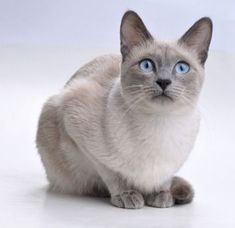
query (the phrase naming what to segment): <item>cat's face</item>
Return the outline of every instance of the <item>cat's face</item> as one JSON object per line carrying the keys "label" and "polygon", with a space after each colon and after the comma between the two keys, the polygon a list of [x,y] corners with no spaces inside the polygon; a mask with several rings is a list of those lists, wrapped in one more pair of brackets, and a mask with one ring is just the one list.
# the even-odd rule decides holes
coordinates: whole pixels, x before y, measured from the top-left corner
{"label": "cat's face", "polygon": [[123,59],[121,81],[124,94],[132,106],[138,106],[147,107],[160,110],[168,110],[193,106],[196,102],[202,86],[204,75],[204,64],[206,60],[209,44],[211,39],[212,27],[210,19],[204,18],[195,23],[185,35],[180,40],[173,42],[165,42],[154,40],[145,27],[139,16],[130,10],[123,17],[121,28],[121,50]]}

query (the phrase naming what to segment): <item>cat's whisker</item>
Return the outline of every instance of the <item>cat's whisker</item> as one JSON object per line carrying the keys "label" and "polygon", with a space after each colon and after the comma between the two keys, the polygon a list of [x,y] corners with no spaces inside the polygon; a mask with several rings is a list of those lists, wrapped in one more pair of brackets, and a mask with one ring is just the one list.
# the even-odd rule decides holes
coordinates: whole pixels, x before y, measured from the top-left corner
{"label": "cat's whisker", "polygon": [[152,88],[147,88],[145,89],[142,90],[146,92],[150,91],[155,92],[156,90]]}
{"label": "cat's whisker", "polygon": [[177,97],[178,97],[182,96],[183,92],[184,94],[185,88],[181,88],[183,89],[178,89],[177,91],[177,89],[174,91]]}
{"label": "cat's whisker", "polygon": [[129,95],[142,94],[140,93],[145,94],[149,94],[147,93],[156,92],[154,91],[156,90],[151,87],[145,87],[147,88],[143,88],[132,90],[133,91],[128,91],[128,95]]}
{"label": "cat's whisker", "polygon": [[140,88],[144,86],[142,85],[131,85],[133,86],[129,86],[122,88],[125,90],[131,89],[134,88]]}
{"label": "cat's whisker", "polygon": [[117,134],[120,128],[120,126],[123,120],[128,113],[136,107],[138,103],[142,101],[145,97],[143,96],[138,96],[138,97],[128,102],[132,103],[131,104],[124,113],[121,117],[119,122],[118,123],[119,128],[118,128],[116,132]]}
{"label": "cat's whisker", "polygon": [[126,114],[133,109],[136,105],[137,104],[142,100],[145,98],[142,96],[140,96],[138,97],[137,98],[130,101],[130,103],[132,103],[125,112],[121,119],[123,119],[123,116],[124,118]]}
{"label": "cat's whisker", "polygon": [[187,105],[191,107],[194,107],[194,105],[191,100],[189,96],[189,95],[193,95],[195,94],[191,92],[191,91],[184,87],[178,86],[176,86],[172,91],[172,92],[177,99],[181,99],[182,102]]}
{"label": "cat's whisker", "polygon": [[132,91],[128,91],[128,95],[133,95],[142,94],[144,92],[141,90],[134,90]]}
{"label": "cat's whisker", "polygon": [[181,98],[184,103],[185,104],[193,108],[194,108],[195,105],[194,105],[190,99],[190,98],[185,95],[183,96],[181,96]]}

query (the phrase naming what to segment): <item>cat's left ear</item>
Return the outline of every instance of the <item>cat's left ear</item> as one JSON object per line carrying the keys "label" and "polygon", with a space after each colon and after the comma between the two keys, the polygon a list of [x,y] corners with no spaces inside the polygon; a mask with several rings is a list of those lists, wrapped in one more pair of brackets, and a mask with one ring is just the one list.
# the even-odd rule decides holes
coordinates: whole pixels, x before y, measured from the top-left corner
{"label": "cat's left ear", "polygon": [[203,66],[207,58],[209,46],[211,41],[213,26],[212,21],[209,17],[204,17],[199,20],[195,23],[193,25],[179,40],[179,44],[182,44],[196,52],[200,61]]}
{"label": "cat's left ear", "polygon": [[122,19],[120,30],[121,50],[122,56],[124,61],[125,58],[129,53],[133,47],[140,45],[146,41],[149,40],[153,40],[153,39],[151,35],[145,26],[138,14],[133,11],[127,11],[124,15]]}

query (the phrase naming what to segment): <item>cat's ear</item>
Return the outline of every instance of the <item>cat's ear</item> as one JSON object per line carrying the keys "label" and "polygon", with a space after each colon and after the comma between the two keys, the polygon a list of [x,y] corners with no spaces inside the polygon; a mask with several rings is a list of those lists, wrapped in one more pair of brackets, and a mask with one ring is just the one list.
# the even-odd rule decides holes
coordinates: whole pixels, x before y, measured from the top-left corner
{"label": "cat's ear", "polygon": [[125,58],[134,46],[137,46],[144,42],[148,40],[152,40],[153,39],[151,35],[148,31],[140,17],[133,11],[127,11],[124,15],[122,19],[120,30],[121,51],[124,60]]}
{"label": "cat's ear", "polygon": [[188,47],[189,48],[194,50],[197,54],[200,61],[203,66],[207,58],[209,46],[211,41],[213,26],[211,19],[207,17],[204,17],[194,23],[192,27],[180,38],[178,42]]}

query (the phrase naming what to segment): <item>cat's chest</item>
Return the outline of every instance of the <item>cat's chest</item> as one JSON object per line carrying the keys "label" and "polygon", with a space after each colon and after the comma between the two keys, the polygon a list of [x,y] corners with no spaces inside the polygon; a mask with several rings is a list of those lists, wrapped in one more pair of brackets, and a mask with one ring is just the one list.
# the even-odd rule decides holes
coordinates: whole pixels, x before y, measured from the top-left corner
{"label": "cat's chest", "polygon": [[157,156],[162,156],[166,157],[170,155],[172,157],[179,152],[194,138],[194,134],[197,127],[197,119],[193,116],[182,117],[162,118],[158,118],[154,121],[150,121],[144,124],[139,126],[132,135],[133,135],[133,140],[135,140],[135,148],[138,152],[143,150],[150,154]]}
{"label": "cat's chest", "polygon": [[128,173],[136,185],[149,189],[159,184],[159,186],[174,174],[180,167],[183,164],[192,148],[198,129],[198,120],[197,116],[186,116],[188,117],[172,118],[160,118],[141,125],[135,129],[135,132],[132,132],[132,142],[126,154],[128,158],[129,162],[126,168]]}

